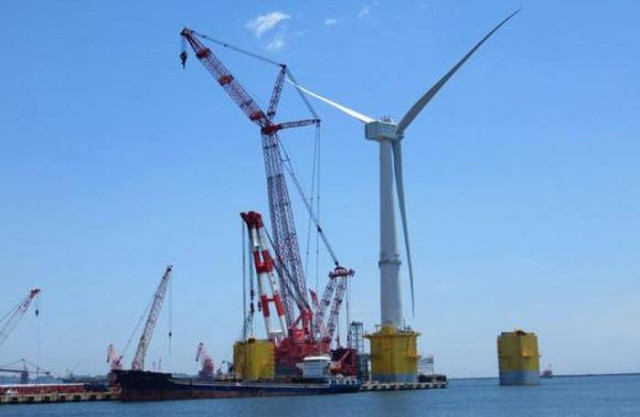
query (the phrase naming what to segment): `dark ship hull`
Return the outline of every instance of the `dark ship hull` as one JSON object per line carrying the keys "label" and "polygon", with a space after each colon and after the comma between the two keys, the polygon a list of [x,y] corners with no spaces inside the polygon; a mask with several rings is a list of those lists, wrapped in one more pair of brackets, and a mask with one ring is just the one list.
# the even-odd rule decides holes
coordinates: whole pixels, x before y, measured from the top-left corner
{"label": "dark ship hull", "polygon": [[189,399],[220,398],[259,397],[335,394],[358,392],[362,386],[359,381],[350,379],[315,382],[280,382],[276,381],[260,382],[248,382],[178,378],[166,373],[139,371],[114,371],[121,389],[120,400],[125,401],[151,401]]}

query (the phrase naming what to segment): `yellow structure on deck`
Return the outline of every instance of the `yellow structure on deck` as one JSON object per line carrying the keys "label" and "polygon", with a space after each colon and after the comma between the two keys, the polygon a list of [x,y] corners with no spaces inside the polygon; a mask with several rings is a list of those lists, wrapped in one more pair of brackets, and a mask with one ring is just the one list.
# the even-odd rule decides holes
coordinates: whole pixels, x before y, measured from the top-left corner
{"label": "yellow structure on deck", "polygon": [[274,346],[272,342],[268,340],[261,340],[253,338],[249,338],[244,342],[236,342],[234,345],[234,369],[237,378],[242,380],[253,381],[260,379],[268,380],[275,378],[275,357]]}
{"label": "yellow structure on deck", "polygon": [[536,385],[540,383],[538,340],[535,333],[528,333],[520,329],[510,332],[502,332],[497,339],[498,358],[499,362],[500,385]]}
{"label": "yellow structure on deck", "polygon": [[410,330],[401,330],[392,325],[384,325],[376,332],[364,336],[370,341],[371,347],[371,378],[373,381],[386,382],[407,382],[412,383],[417,382],[417,371],[419,356],[417,353],[417,337],[421,334]]}

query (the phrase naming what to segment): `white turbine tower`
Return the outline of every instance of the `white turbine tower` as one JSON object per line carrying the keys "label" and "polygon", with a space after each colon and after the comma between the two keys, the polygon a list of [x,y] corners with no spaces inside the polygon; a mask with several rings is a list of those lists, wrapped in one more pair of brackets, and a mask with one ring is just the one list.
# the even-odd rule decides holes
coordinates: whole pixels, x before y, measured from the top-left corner
{"label": "white turbine tower", "polygon": [[409,110],[396,125],[390,118],[374,119],[312,92],[290,81],[298,89],[340,110],[350,116],[365,123],[365,139],[379,142],[380,154],[380,254],[379,266],[381,273],[381,324],[391,325],[399,329],[403,324],[403,314],[399,274],[400,262],[397,244],[393,189],[394,177],[404,235],[410,279],[412,304],[412,312],[415,304],[412,266],[404,195],[401,142],[409,125],[445,84],[470,57],[499,29],[520,10],[517,10],[498,24],[483,38],[448,72],[425,93]]}

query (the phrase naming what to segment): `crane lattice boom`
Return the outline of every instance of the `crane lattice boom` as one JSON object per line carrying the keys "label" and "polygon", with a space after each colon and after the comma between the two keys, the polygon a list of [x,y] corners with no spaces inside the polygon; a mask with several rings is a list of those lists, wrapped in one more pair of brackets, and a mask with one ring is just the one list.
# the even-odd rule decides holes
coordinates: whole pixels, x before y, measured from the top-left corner
{"label": "crane lattice boom", "polygon": [[[271,223],[274,236],[277,262],[284,273],[279,275],[281,288],[288,288],[294,286],[294,292],[285,291],[282,296],[287,323],[291,324],[297,322],[294,312],[294,304],[301,313],[310,309],[306,296],[307,290],[296,233],[290,198],[285,180],[279,141],[277,132],[282,129],[320,124],[318,119],[308,119],[277,124],[274,119],[287,73],[287,67],[281,64],[272,94],[267,112],[263,111],[255,101],[219,59],[197,38],[197,34],[186,27],[180,34],[192,48],[200,61],[241,110],[246,114],[250,121],[259,126],[261,135],[267,181]],[[186,60],[186,55],[183,50],[182,60]],[[301,297],[292,297],[292,293],[301,295]]]}
{"label": "crane lattice boom", "polygon": [[[0,329],[0,346],[4,343],[10,334],[15,328],[18,323],[28,309],[35,297],[39,294],[41,290],[36,288],[30,290],[28,294],[20,301],[20,303],[7,313],[3,319],[7,319]],[[35,314],[38,314],[37,310]]]}
{"label": "crane lattice boom", "polygon": [[139,342],[131,367],[132,370],[144,370],[144,364],[146,353],[162,307],[167,290],[169,279],[173,268],[170,264],[166,269],[166,270],[155,293],[152,305],[142,333]]}
{"label": "crane lattice boom", "polygon": [[[319,340],[331,341],[337,325],[337,318],[347,286],[349,278],[354,276],[354,270],[341,267],[336,267],[329,275],[329,281],[326,286],[321,300],[318,305],[314,319],[314,330]],[[329,306],[331,306],[331,310],[326,324],[325,325],[324,317]]]}

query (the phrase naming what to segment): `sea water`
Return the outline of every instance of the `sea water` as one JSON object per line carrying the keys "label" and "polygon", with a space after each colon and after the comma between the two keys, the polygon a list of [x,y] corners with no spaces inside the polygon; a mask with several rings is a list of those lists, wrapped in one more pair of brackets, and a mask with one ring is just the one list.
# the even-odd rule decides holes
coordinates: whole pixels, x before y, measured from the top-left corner
{"label": "sea water", "polygon": [[331,417],[335,416],[362,417],[446,416],[537,417],[606,417],[640,417],[640,375],[613,375],[609,376],[592,376],[558,377],[542,380],[540,386],[518,387],[500,387],[497,379],[452,379],[448,389],[392,392],[375,392],[324,396],[197,400],[139,403],[106,402],[20,405],[0,405],[0,417],[58,416],[62,417],[85,416],[123,417],[226,416],[291,416],[301,417],[314,416]]}

